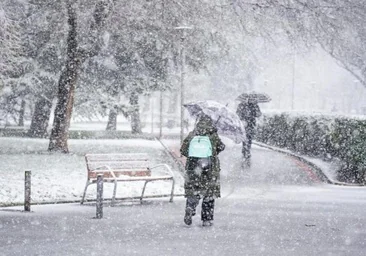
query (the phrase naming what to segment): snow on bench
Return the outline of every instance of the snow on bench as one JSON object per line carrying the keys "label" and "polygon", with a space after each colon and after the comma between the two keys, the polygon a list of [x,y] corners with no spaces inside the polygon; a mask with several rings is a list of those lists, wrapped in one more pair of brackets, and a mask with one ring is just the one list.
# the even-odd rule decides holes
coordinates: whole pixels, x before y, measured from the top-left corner
{"label": "snow on bench", "polygon": [[[107,182],[114,183],[114,187],[112,199],[112,205],[114,204],[116,199],[117,183],[120,182],[145,181],[140,198],[141,202],[143,198],[147,183],[150,182],[160,180],[172,180],[172,187],[170,195],[170,202],[174,201],[173,200],[175,180],[173,173],[169,165],[165,164],[159,164],[154,166],[150,166],[148,155],[143,153],[122,153],[120,154],[86,154],[85,157],[87,169],[87,180],[82,199],[80,204],[84,204],[87,189],[89,185],[96,184],[98,174],[103,174],[103,182]],[[164,168],[167,175],[161,176],[152,176],[151,170],[156,168]]]}

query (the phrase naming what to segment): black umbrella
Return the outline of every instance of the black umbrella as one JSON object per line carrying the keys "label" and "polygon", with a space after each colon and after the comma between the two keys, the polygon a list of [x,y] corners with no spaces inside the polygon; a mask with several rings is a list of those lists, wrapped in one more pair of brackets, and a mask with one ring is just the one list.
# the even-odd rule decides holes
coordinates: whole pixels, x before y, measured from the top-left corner
{"label": "black umbrella", "polygon": [[269,95],[265,93],[261,93],[253,91],[251,92],[243,93],[236,98],[236,100],[243,102],[244,101],[250,101],[260,103],[264,103],[272,101]]}

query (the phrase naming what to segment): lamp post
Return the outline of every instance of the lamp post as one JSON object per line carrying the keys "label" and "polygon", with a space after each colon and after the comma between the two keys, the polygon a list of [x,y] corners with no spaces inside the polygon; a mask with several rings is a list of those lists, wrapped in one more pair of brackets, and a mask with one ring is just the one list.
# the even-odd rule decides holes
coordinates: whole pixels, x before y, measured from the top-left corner
{"label": "lamp post", "polygon": [[180,51],[181,59],[181,69],[180,90],[180,139],[180,143],[182,144],[184,137],[184,106],[183,106],[185,98],[185,93],[184,95],[185,89],[184,83],[185,75],[185,57],[186,59],[185,52],[184,42],[186,35],[186,30],[192,29],[192,27],[184,26],[178,26],[180,27],[175,27],[174,29],[183,31],[182,32],[181,37],[181,43],[180,47],[181,47]]}
{"label": "lamp post", "polygon": [[291,93],[291,110],[294,110],[295,93],[295,79],[296,57],[295,50],[293,53],[292,59],[293,57],[292,68],[292,76]]}
{"label": "lamp post", "polygon": [[159,139],[163,138],[162,137],[162,132],[163,116],[163,91],[160,91],[159,104],[159,124],[160,122],[159,131]]}

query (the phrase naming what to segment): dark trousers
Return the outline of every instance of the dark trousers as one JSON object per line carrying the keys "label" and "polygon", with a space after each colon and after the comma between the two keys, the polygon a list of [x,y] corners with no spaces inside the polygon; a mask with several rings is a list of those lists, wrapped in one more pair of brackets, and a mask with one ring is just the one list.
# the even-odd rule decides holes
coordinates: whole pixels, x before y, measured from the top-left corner
{"label": "dark trousers", "polygon": [[[203,197],[202,201],[201,214],[201,220],[204,221],[212,221],[214,216],[214,207],[215,199],[212,197]],[[189,208],[193,210],[193,214],[194,213],[196,212],[196,208],[198,205],[201,198],[201,197],[202,196],[199,195],[195,196],[187,197],[186,206],[186,208]]]}
{"label": "dark trousers", "polygon": [[242,148],[242,152],[244,159],[250,159],[251,157],[251,149],[253,133],[252,131],[248,130],[246,136],[247,137],[247,141],[245,142],[243,142]]}

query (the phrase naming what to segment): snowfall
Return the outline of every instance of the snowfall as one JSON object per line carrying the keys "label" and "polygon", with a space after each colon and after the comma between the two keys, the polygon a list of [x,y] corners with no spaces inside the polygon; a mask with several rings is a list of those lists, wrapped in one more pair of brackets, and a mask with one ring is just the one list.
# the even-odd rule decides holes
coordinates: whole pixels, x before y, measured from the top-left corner
{"label": "snowfall", "polygon": [[[115,140],[69,140],[70,154],[47,153],[48,141],[42,139],[0,138],[0,255],[232,255],[366,255],[366,188],[359,186],[342,186],[323,183],[311,169],[295,157],[256,145],[253,149],[251,168],[242,168],[240,146],[224,138],[227,148],[220,156],[222,170],[221,177],[222,197],[216,200],[214,226],[202,227],[199,214],[194,217],[192,226],[186,226],[183,221],[185,203],[182,173],[166,149],[177,151],[179,147],[179,140],[151,140],[137,139]],[[122,200],[113,206],[107,201],[103,204],[103,219],[96,219],[96,190],[95,185],[89,186],[87,193],[88,202],[83,205],[79,204],[85,185],[87,172],[84,157],[85,153],[121,153],[126,152],[148,153],[152,164],[166,163],[172,167],[176,181],[174,202],[169,202],[169,198],[146,198],[141,203],[137,200]],[[140,195],[143,183],[139,182],[118,183],[117,197],[134,197]],[[32,201],[31,212],[24,212],[24,171],[32,171]],[[157,181],[148,184],[146,192],[148,196],[170,194],[171,182]],[[317,161],[330,179],[334,179],[332,167]],[[111,198],[113,184],[104,184],[104,198]],[[159,169],[154,175],[160,175]]]}

